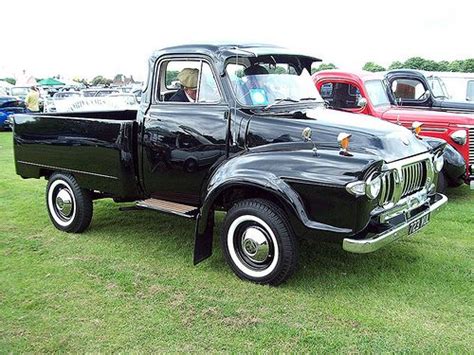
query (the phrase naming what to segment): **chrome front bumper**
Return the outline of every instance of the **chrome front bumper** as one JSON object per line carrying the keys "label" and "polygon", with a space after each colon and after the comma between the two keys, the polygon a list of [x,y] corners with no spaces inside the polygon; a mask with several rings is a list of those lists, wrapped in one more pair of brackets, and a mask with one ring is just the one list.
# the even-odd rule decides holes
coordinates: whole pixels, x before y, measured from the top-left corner
{"label": "chrome front bumper", "polygon": [[432,199],[432,203],[425,210],[410,218],[405,218],[405,222],[395,226],[379,234],[374,235],[366,239],[357,239],[345,238],[343,241],[343,249],[349,252],[358,253],[368,253],[373,252],[395,241],[408,235],[410,223],[429,214],[433,215],[442,206],[448,201],[448,198],[444,195],[437,193]]}

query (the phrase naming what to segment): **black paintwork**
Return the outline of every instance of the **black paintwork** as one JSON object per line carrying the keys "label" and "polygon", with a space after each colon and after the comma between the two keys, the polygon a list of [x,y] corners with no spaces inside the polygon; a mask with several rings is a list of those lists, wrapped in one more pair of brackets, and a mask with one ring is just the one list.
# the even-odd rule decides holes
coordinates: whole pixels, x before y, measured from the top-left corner
{"label": "black paintwork", "polygon": [[[437,149],[442,149],[443,143],[433,148],[401,127],[367,116],[355,121],[352,114],[328,110],[322,103],[312,102],[277,106],[267,111],[240,106],[234,97],[230,81],[225,74],[225,63],[230,58],[245,57],[251,64],[262,56],[277,55],[291,61],[298,71],[309,68],[317,58],[295,55],[279,47],[263,46],[227,46],[194,45],[167,48],[155,53],[149,61],[149,75],[138,112],[130,111],[15,116],[14,142],[17,173],[26,178],[47,176],[56,170],[71,171],[82,186],[121,201],[153,197],[193,205],[200,208],[196,230],[195,262],[199,261],[210,255],[212,243],[213,210],[226,208],[239,199],[261,196],[279,202],[286,212],[293,228],[298,235],[340,240],[345,237],[366,233],[376,203],[364,196],[356,198],[345,190],[347,183],[362,179],[383,164]],[[222,101],[215,104],[160,102],[156,100],[156,72],[161,59],[183,56],[204,59],[210,64],[218,83]],[[341,132],[353,133],[349,155],[340,154],[336,136]],[[313,142],[304,142],[301,131],[307,127],[313,130]],[[402,140],[408,141],[409,145],[401,144]]]}
{"label": "black paintwork", "polygon": [[[447,100],[442,98],[438,98],[433,95],[428,82],[424,75],[418,71],[405,69],[398,70],[393,70],[386,73],[385,78],[388,83],[387,88],[387,92],[392,104],[397,105],[413,107],[417,107],[425,109],[427,108],[439,111],[444,111],[464,113],[474,112],[474,103],[466,102],[460,102]],[[392,83],[398,79],[413,79],[421,82],[425,91],[429,91],[429,93],[424,100],[411,100],[405,99],[397,100],[392,90]]]}

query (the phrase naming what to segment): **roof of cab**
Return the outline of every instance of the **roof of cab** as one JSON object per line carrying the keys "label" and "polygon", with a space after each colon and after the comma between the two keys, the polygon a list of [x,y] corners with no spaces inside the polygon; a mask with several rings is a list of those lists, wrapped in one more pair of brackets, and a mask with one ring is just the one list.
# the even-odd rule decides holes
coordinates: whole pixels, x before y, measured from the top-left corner
{"label": "roof of cab", "polygon": [[316,72],[313,76],[313,80],[319,80],[323,78],[332,78],[347,79],[355,81],[380,80],[384,78],[384,72],[379,72],[373,73],[375,72],[361,71],[349,71],[337,69],[332,70],[327,70]]}
{"label": "roof of cab", "polygon": [[240,56],[245,57],[257,57],[257,56],[277,54],[284,55],[296,55],[306,57],[314,61],[321,61],[321,59],[282,47],[269,44],[261,44],[257,43],[251,44],[245,44],[229,43],[227,44],[188,44],[163,48],[153,53],[151,60],[155,60],[159,57],[166,54],[204,54],[221,60],[225,60],[230,57]]}

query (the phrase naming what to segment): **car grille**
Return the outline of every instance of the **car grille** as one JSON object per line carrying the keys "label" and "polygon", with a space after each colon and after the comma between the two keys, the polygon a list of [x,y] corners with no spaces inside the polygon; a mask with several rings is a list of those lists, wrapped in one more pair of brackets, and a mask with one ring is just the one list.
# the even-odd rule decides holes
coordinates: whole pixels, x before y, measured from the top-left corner
{"label": "car grille", "polygon": [[[401,194],[400,199],[403,198],[420,190],[425,186],[427,177],[427,160],[416,162],[408,165],[402,166],[401,171],[402,175],[401,184]],[[396,184],[396,174],[393,170],[383,175],[382,180],[382,189],[380,197],[380,204],[382,205],[389,202],[393,202]]]}
{"label": "car grille", "polygon": [[401,198],[411,194],[422,189],[425,184],[426,180],[426,161],[422,161],[402,167],[403,182],[402,187],[402,194]]}
{"label": "car grille", "polygon": [[469,128],[469,164],[474,164],[474,128]]}
{"label": "car grille", "polygon": [[389,202],[393,200],[393,196],[395,187],[395,177],[392,171],[388,173],[384,174],[382,178],[382,188],[380,200],[380,204],[382,205]]}

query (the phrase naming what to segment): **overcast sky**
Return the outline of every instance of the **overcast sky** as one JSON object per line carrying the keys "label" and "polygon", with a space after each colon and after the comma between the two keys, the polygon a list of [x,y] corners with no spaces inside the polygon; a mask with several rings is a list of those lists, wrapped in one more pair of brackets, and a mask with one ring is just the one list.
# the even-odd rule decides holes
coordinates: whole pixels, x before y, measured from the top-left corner
{"label": "overcast sky", "polygon": [[474,58],[474,1],[461,0],[455,1],[335,1],[234,1],[152,1],[138,0],[118,1],[82,0],[78,1],[22,0],[1,2],[0,77],[13,76],[23,69],[39,78],[61,74],[67,78],[78,77],[91,78],[99,74],[110,78],[120,73],[144,80],[147,58],[153,50],[167,46],[188,43],[244,42],[277,44],[317,56],[342,68],[357,69],[369,60],[387,66],[394,60],[404,60],[415,55],[436,60],[448,60]]}

